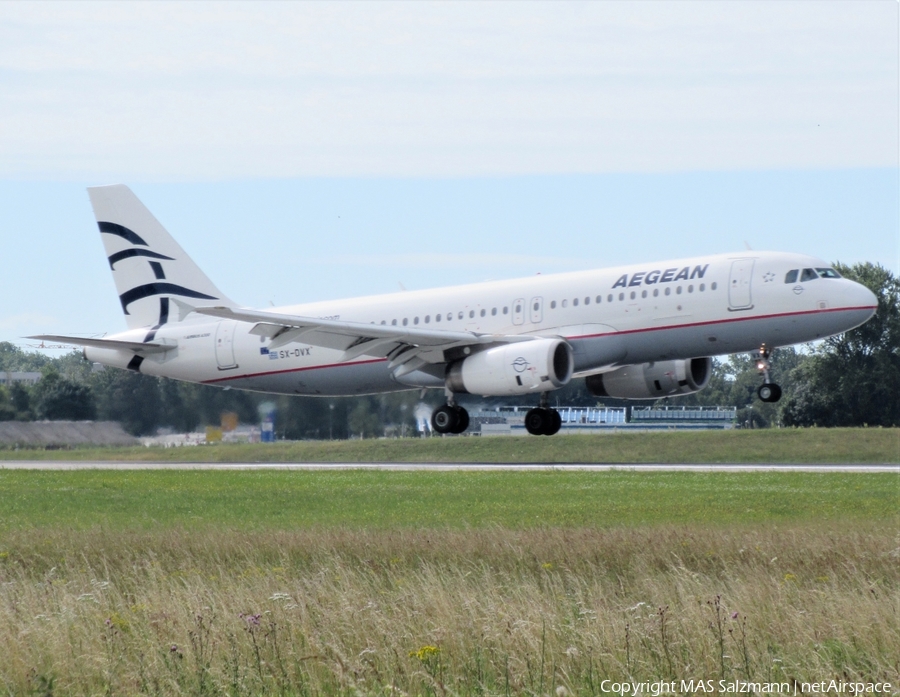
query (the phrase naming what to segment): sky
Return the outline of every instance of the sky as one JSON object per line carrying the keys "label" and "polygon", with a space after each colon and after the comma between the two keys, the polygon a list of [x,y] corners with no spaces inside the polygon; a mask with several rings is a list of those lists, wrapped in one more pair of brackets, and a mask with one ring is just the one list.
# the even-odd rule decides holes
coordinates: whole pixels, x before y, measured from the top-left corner
{"label": "sky", "polygon": [[0,3],[0,339],[27,345],[20,337],[35,333],[100,334],[125,328],[84,188],[96,184],[127,183],[225,293],[243,305],[264,306],[428,287],[746,249],[797,251],[842,262],[873,261],[900,273],[900,181],[898,177],[898,3],[891,1],[675,2],[388,2]]}

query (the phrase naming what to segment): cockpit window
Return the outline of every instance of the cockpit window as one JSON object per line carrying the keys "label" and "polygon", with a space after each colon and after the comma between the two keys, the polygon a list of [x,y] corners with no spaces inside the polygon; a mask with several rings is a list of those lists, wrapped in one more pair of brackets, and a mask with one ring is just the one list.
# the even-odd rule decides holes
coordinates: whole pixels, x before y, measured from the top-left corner
{"label": "cockpit window", "polygon": [[821,278],[841,278],[840,274],[836,270],[832,268],[817,268],[816,270]]}
{"label": "cockpit window", "polygon": [[800,282],[810,281],[819,278],[815,270],[811,268],[807,268],[802,271],[800,278]]}
{"label": "cockpit window", "polygon": [[796,282],[799,274],[799,270],[795,269],[788,272],[785,277],[785,284],[791,284]]}

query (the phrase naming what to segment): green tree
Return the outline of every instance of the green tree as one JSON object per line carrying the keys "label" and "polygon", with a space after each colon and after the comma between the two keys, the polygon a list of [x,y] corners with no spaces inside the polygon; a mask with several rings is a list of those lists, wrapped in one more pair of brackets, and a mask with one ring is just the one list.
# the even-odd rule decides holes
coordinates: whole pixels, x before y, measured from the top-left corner
{"label": "green tree", "polygon": [[878,297],[878,308],[874,317],[859,327],[823,341],[809,361],[798,367],[795,377],[796,388],[783,404],[782,419],[786,425],[805,426],[900,426],[900,400],[897,395],[900,390],[900,281],[888,269],[873,263],[860,263],[851,267],[834,264],[841,274],[868,287]]}
{"label": "green tree", "polygon": [[31,395],[28,387],[20,382],[14,382],[9,389],[10,400],[16,414],[16,420],[28,421],[33,419],[33,414],[31,404]]}
{"label": "green tree", "polygon": [[8,421],[16,419],[16,411],[14,407],[8,390],[4,387],[0,385],[0,421]]}
{"label": "green tree", "polygon": [[45,355],[37,352],[24,351],[13,344],[9,342],[0,342],[0,371],[39,371],[44,367],[52,364],[53,360]]}
{"label": "green tree", "polygon": [[161,401],[159,387],[157,378],[126,370],[106,369],[94,374],[94,385],[98,395],[98,412],[101,419],[120,422],[125,430],[133,435],[146,435],[154,433],[160,424],[161,418]]}
{"label": "green tree", "polygon": [[379,416],[377,399],[370,397],[362,397],[355,400],[355,404],[348,416],[348,427],[351,437],[374,437],[383,435],[383,421]]}
{"label": "green tree", "polygon": [[44,375],[38,384],[34,387],[35,410],[39,418],[51,420],[93,420],[96,416],[96,405],[92,391],[89,386],[62,376],[54,369],[46,369]]}

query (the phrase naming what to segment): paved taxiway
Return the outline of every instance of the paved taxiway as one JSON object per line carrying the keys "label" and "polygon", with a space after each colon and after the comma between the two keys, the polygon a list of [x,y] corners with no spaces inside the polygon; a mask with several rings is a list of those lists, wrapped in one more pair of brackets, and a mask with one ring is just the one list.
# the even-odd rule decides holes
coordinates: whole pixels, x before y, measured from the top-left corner
{"label": "paved taxiway", "polygon": [[893,473],[900,474],[900,464],[784,464],[772,463],[750,464],[579,464],[452,463],[223,463],[69,461],[0,461],[0,469],[65,470],[289,470],[311,471],[332,470],[437,471],[637,471],[650,472],[673,471],[714,472],[749,472],[772,471],[795,472]]}

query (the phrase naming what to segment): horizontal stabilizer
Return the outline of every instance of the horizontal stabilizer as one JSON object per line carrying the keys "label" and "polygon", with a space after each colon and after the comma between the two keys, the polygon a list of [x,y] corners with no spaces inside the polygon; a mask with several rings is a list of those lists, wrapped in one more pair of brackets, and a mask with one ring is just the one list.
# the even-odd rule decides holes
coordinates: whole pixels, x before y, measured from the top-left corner
{"label": "horizontal stabilizer", "polygon": [[157,343],[147,343],[91,338],[73,337],[57,335],[37,335],[25,337],[29,339],[48,341],[115,350],[128,350],[140,354],[162,353],[177,348],[173,345],[165,345]]}

